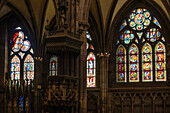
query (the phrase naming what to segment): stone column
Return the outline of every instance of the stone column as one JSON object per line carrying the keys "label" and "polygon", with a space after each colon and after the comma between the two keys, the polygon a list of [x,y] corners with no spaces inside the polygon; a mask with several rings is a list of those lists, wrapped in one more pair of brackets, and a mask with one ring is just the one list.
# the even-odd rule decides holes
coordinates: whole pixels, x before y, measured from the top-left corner
{"label": "stone column", "polygon": [[34,70],[35,68],[34,73],[35,71],[34,78],[34,98],[33,102],[34,106],[33,104],[34,112],[37,113],[41,113],[42,111],[42,105],[41,107],[42,104],[41,99],[42,101],[41,97],[42,99],[41,87],[42,83],[41,85],[42,81],[42,72],[41,74],[42,68],[42,59],[39,57],[35,57],[35,65],[33,66],[35,66]]}
{"label": "stone column", "polygon": [[1,66],[0,71],[0,111],[4,113],[5,113],[5,108],[6,104],[5,101],[6,103],[5,98],[5,92],[4,88],[5,82],[5,72],[9,71],[8,70],[7,66],[8,62],[8,48],[7,37],[6,33],[7,35],[7,31],[6,28],[7,30],[6,22],[3,22],[0,26],[0,50],[1,54],[0,55],[0,68]]}
{"label": "stone column", "polygon": [[80,83],[79,81],[80,89],[80,104],[81,108],[80,109],[80,113],[87,113],[87,96],[86,81],[86,59],[87,53],[86,46],[87,40],[85,36],[85,32],[83,33],[82,34],[82,39],[84,42],[81,47],[80,60],[79,59],[80,69],[80,77],[79,75],[80,79]]}
{"label": "stone column", "polygon": [[102,52],[99,56],[100,66],[100,87],[101,101],[101,113],[107,113],[107,103],[108,97],[107,99],[108,95],[108,64],[109,54],[105,53],[103,54]]}

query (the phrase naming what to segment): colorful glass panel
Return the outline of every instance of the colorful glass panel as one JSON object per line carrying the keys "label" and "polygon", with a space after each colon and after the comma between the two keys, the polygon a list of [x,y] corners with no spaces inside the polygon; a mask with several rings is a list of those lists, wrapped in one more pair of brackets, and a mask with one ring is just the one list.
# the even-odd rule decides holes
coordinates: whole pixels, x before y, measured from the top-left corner
{"label": "colorful glass panel", "polygon": [[90,40],[92,40],[92,39],[89,33],[87,31],[86,33],[86,37]]}
{"label": "colorful glass panel", "polygon": [[117,82],[126,82],[126,50],[124,46],[123,45],[119,45],[117,49],[116,58],[116,68]]}
{"label": "colorful glass panel", "polygon": [[22,51],[26,51],[29,50],[31,44],[30,43],[27,39],[26,41],[24,41],[22,46],[21,49]]}
{"label": "colorful glass panel", "polygon": [[24,38],[24,33],[21,31],[17,31],[13,36],[13,42],[12,49],[14,52],[18,52],[22,46]]}
{"label": "colorful glass panel", "polygon": [[19,52],[18,54],[20,55],[21,59],[23,59],[23,58],[25,54],[26,53]]}
{"label": "colorful glass panel", "polygon": [[155,17],[153,17],[153,23],[160,27],[161,29],[161,26]]}
{"label": "colorful glass panel", "polygon": [[153,28],[151,28],[149,32],[146,33],[146,38],[150,38],[148,39],[152,42],[155,42],[157,39],[158,41],[158,39],[161,35],[159,31],[159,29]]}
{"label": "colorful glass panel", "polygon": [[138,32],[137,34],[139,38],[140,39],[141,39],[143,32]]}
{"label": "colorful glass panel", "polygon": [[129,82],[138,82],[139,80],[139,57],[138,54],[139,56],[138,47],[134,44],[132,44],[129,50]]}
{"label": "colorful glass panel", "polygon": [[138,30],[139,31],[144,29],[148,27],[147,26],[151,25],[150,24],[151,16],[149,12],[145,9],[135,9],[137,10],[133,10],[131,14],[129,16],[128,23],[129,21],[129,26],[133,28],[131,29]]}
{"label": "colorful glass panel", "polygon": [[121,31],[127,24],[126,20],[123,21],[125,22],[123,22],[119,31]]}
{"label": "colorful glass panel", "polygon": [[34,79],[34,60],[30,54],[28,54],[25,59],[24,62],[24,81],[25,79],[27,83],[27,79],[29,84],[31,82],[29,81]]}
{"label": "colorful glass panel", "polygon": [[18,29],[21,27],[19,27],[15,29],[17,30],[13,36],[13,41],[12,48],[13,52],[18,52],[20,49],[24,52],[28,51],[31,45],[29,41],[25,39],[29,38],[26,36],[25,35],[21,30],[22,29]]}
{"label": "colorful glass panel", "polygon": [[152,48],[150,44],[149,43],[145,43],[143,46],[142,51],[142,81],[146,82],[149,81],[153,81],[153,75],[152,72],[153,74],[152,67]]}
{"label": "colorful glass panel", "polygon": [[11,80],[15,80],[13,79],[18,80],[20,79],[20,61],[19,57],[15,55],[12,59],[11,62]]}
{"label": "colorful glass panel", "polygon": [[120,37],[120,39],[124,41],[125,44],[129,44],[132,39],[134,38],[134,33],[133,35],[132,31],[127,30],[125,31],[124,32]]}
{"label": "colorful glass panel", "polygon": [[87,57],[87,87],[96,87],[96,60],[95,56],[93,52],[90,52]]}
{"label": "colorful glass panel", "polygon": [[94,50],[94,48],[90,43],[90,49]]}
{"label": "colorful glass panel", "polygon": [[86,44],[86,49],[90,48],[89,47],[89,44],[87,42]]}
{"label": "colorful glass panel", "polygon": [[58,74],[58,68],[57,70],[58,66],[58,58],[56,56],[52,56],[54,57],[51,57],[50,62],[50,70],[49,75],[52,76],[57,76]]}
{"label": "colorful glass panel", "polygon": [[165,39],[162,35],[162,41],[166,42],[165,41]]}
{"label": "colorful glass panel", "polygon": [[166,81],[166,53],[165,55],[166,50],[164,44],[162,42],[158,42],[155,47],[155,80],[158,81]]}

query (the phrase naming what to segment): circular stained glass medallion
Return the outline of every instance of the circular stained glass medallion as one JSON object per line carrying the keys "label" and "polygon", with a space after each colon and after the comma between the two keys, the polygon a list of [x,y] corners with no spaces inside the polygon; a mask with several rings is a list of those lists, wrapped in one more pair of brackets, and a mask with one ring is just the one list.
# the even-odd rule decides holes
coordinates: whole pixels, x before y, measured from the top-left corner
{"label": "circular stained glass medallion", "polygon": [[147,26],[151,25],[150,24],[151,17],[149,12],[145,9],[139,9],[141,8],[134,10],[133,10],[131,14],[129,16],[128,23],[129,21],[129,26],[133,28],[131,29],[138,30],[139,31],[144,29],[148,27]]}

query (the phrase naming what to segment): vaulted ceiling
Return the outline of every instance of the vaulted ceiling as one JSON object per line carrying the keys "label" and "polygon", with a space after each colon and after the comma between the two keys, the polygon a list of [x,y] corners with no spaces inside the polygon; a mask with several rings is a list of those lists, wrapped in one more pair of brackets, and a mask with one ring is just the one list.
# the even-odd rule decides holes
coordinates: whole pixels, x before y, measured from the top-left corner
{"label": "vaulted ceiling", "polygon": [[[107,24],[110,24],[111,24],[115,17],[118,12],[126,2],[131,1],[129,0],[91,0],[90,10],[93,16],[98,24],[103,24],[104,29],[106,28]],[[154,2],[158,4],[163,10],[168,18],[170,18],[170,0],[154,0],[153,1]],[[111,15],[111,19],[110,23],[108,23],[110,17]],[[150,0],[147,1],[151,1],[153,0],[151,0]],[[130,0],[132,1],[134,0]]]}
{"label": "vaulted ceiling", "polygon": [[[1,0],[0,3],[0,18],[4,18],[2,17],[12,11],[19,15],[22,15],[30,26],[32,30],[32,31],[36,32],[36,34],[39,38],[43,37],[44,31],[44,27],[47,23],[46,19],[47,20],[51,21],[52,19],[55,15],[55,10],[53,2],[53,0]],[[127,1],[134,1],[132,0],[91,0],[90,3],[90,13],[94,18],[97,24],[97,25],[103,34],[104,37],[105,32],[109,26],[110,26],[118,12],[123,6]],[[170,0],[153,0],[153,2],[157,3],[162,9],[165,13],[168,18],[170,18]],[[152,2],[152,0],[147,0],[150,1]]]}

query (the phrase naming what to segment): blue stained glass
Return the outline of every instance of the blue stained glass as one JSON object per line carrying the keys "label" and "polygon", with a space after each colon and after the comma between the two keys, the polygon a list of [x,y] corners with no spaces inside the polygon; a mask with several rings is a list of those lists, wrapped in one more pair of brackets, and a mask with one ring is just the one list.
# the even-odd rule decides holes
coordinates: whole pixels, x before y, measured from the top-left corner
{"label": "blue stained glass", "polygon": [[87,31],[86,33],[86,37],[90,40],[92,40],[92,39],[89,33]]}
{"label": "blue stained glass", "polygon": [[148,27],[147,26],[151,25],[150,24],[151,16],[149,12],[145,9],[135,9],[137,10],[133,10],[131,14],[129,16],[128,23],[129,21],[129,26],[132,27],[133,30],[138,30],[139,31],[144,29]]}
{"label": "blue stained glass", "polygon": [[121,27],[119,31],[121,31],[127,24],[126,20],[123,21],[125,22],[123,22]]}
{"label": "blue stained glass", "polygon": [[155,17],[153,17],[153,23],[160,27],[161,29],[161,26]]}

